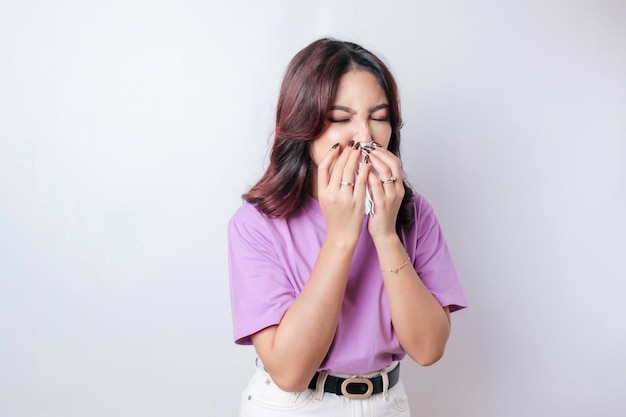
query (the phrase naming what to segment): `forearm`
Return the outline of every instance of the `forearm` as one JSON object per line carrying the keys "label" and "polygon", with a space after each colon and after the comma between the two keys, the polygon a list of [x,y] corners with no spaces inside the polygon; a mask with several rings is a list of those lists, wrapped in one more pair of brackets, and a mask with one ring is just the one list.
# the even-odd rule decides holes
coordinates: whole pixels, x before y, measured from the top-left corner
{"label": "forearm", "polygon": [[404,265],[407,260],[407,254],[398,236],[391,236],[376,243],[380,265],[383,270],[383,277],[390,308],[393,326],[401,345],[407,354],[421,365],[429,365],[437,361],[443,354],[450,330],[449,310],[443,308],[437,300],[423,283],[410,262],[395,273],[388,271]]}
{"label": "forearm", "polygon": [[302,291],[284,315],[280,323],[257,340],[253,339],[258,352],[266,368],[276,383],[286,391],[303,391],[328,352],[336,330],[344,295],[354,248],[354,246],[339,244],[327,240],[322,247],[308,280]]}

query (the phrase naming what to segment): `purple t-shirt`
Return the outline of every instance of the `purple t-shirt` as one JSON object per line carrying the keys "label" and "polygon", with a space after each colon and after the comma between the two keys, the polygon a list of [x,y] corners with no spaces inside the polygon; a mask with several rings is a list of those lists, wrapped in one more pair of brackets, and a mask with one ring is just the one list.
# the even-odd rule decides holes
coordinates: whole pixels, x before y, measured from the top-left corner
{"label": "purple t-shirt", "polygon": [[[284,314],[302,290],[308,279],[326,235],[325,220],[318,201],[309,197],[302,209],[297,214],[285,219],[270,218],[248,203],[239,208],[229,223],[229,259],[232,309],[235,342],[239,344],[251,344],[250,335],[272,325],[279,324]],[[354,254],[341,312],[334,340],[320,370],[351,374],[364,374],[389,366],[392,361],[402,359],[405,355],[393,330],[389,306],[376,250],[367,228],[368,217],[365,215],[361,235]],[[401,233],[401,239],[413,264],[421,279],[442,306],[449,306],[452,312],[466,306],[466,301],[451,257],[433,209],[424,197],[415,193],[415,222],[412,228]]]}

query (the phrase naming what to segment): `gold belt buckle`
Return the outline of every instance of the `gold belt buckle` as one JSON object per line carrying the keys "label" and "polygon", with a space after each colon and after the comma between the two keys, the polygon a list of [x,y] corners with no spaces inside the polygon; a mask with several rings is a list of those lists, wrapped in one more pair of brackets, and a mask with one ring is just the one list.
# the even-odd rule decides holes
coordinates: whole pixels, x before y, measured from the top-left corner
{"label": "gold belt buckle", "polygon": [[[371,396],[373,392],[373,385],[371,381],[366,378],[352,377],[344,380],[341,385],[341,392],[344,397],[351,399],[363,399],[367,398]],[[350,393],[347,388],[352,384],[363,384],[367,386],[367,391],[364,393]]]}

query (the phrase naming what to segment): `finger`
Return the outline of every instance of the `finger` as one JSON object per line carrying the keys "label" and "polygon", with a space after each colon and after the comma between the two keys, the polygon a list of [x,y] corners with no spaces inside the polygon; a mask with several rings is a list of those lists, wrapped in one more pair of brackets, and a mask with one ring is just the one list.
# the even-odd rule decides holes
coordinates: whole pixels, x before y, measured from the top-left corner
{"label": "finger", "polygon": [[397,171],[394,169],[394,174],[400,173],[402,166],[400,159],[394,154],[388,150],[384,148],[374,147],[371,154],[378,156],[377,157],[391,168],[397,168]]}
{"label": "finger", "polygon": [[346,169],[346,165],[353,151],[353,147],[347,146],[342,149],[341,154],[333,166],[330,178],[330,182],[339,186],[341,185],[341,181],[354,182],[354,175],[349,175],[344,179],[344,172]]}
{"label": "finger", "polygon": [[381,180],[389,178],[393,175],[391,167],[387,163],[387,162],[383,160],[378,152],[370,152],[369,159],[374,171],[377,175],[378,179]]}
{"label": "finger", "polygon": [[[378,150],[375,152],[371,152],[369,156],[372,165],[377,174],[380,181],[385,181],[385,185],[399,182],[396,180],[402,178],[402,173],[400,160],[394,155],[388,151],[380,152]],[[388,181],[394,179],[395,177],[396,181]]]}
{"label": "finger", "polygon": [[354,184],[358,168],[359,161],[361,157],[360,151],[357,144],[351,148],[345,164],[343,170],[341,177],[341,181],[348,182]]}
{"label": "finger", "polygon": [[317,167],[318,187],[327,187],[331,176],[331,170],[333,166],[336,162],[340,155],[340,148],[338,143],[332,147]]}
{"label": "finger", "polygon": [[374,202],[382,202],[385,197],[385,191],[382,182],[379,180],[377,175],[370,171],[367,179]]}

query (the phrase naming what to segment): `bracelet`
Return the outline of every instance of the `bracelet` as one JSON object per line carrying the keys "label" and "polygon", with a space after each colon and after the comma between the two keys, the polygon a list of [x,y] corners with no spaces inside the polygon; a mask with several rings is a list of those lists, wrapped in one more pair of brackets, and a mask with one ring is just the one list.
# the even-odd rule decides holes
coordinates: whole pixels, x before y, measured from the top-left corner
{"label": "bracelet", "polygon": [[399,271],[409,264],[410,260],[410,257],[407,253],[407,259],[404,264],[396,268],[387,270],[385,269],[381,269],[382,272],[390,272],[396,275],[397,275]]}

